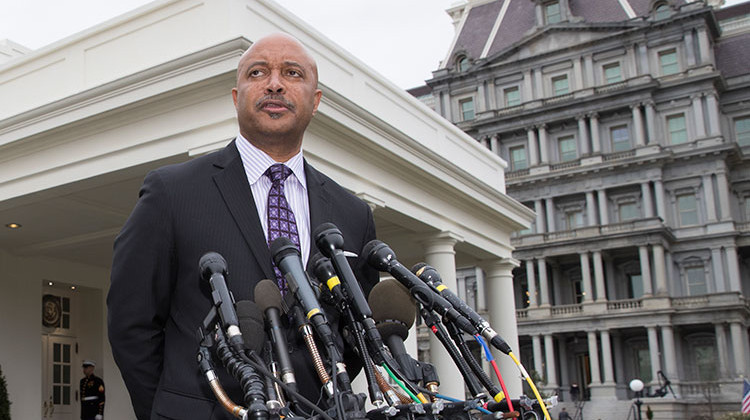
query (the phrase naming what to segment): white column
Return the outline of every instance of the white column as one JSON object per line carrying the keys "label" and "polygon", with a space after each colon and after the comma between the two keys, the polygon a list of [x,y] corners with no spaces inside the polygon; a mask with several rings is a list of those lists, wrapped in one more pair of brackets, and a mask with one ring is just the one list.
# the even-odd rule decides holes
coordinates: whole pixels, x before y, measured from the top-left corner
{"label": "white column", "polygon": [[721,221],[727,220],[731,218],[730,208],[729,189],[728,183],[726,177],[726,173],[722,171],[718,171],[715,173],[717,182],[717,188],[719,207],[719,216]]}
{"label": "white column", "polygon": [[593,191],[586,191],[585,195],[586,195],[587,224],[587,226],[595,226],[597,219],[596,204]]}
{"label": "white column", "polygon": [[712,92],[706,95],[707,108],[709,119],[709,132],[711,136],[717,136],[721,135],[720,124],[720,113],[717,98],[715,93]]}
{"label": "white column", "polygon": [[538,126],[539,137],[539,141],[540,163],[549,163],[549,147],[547,134],[546,129],[546,124],[542,124]]}
{"label": "white column", "polygon": [[631,44],[626,47],[626,58],[627,74],[623,78],[625,79],[634,77],[637,73],[636,62],[637,64],[636,55],[636,44]]}
{"label": "white column", "polygon": [[608,207],[607,203],[606,190],[601,189],[597,191],[597,195],[599,207],[599,215],[600,225],[609,225],[608,216]]}
{"label": "white column", "polygon": [[536,137],[536,133],[533,127],[527,129],[527,133],[528,145],[529,154],[530,166],[535,166],[539,164],[539,158],[537,142]]}
{"label": "white column", "polygon": [[592,55],[588,54],[584,56],[584,60],[585,82],[586,87],[594,86],[595,82],[593,63],[593,59]]}
{"label": "white column", "polygon": [[576,117],[578,123],[578,127],[580,150],[582,155],[587,155],[590,153],[589,148],[589,139],[588,132],[586,124],[586,117],[582,115]]}
{"label": "white column", "polygon": [[[441,232],[423,241],[425,262],[435,268],[441,275],[443,284],[451,290],[457,290],[455,254],[454,246],[461,238],[450,232]],[[436,373],[441,380],[441,392],[450,396],[464,397],[464,385],[462,380],[446,380],[446,378],[460,378],[460,372],[440,342],[433,333],[429,335],[430,345],[431,362],[435,367]]]}
{"label": "white column", "polygon": [[536,222],[536,233],[542,233],[546,232],[544,220],[544,212],[543,201],[540,199],[536,199],[534,202],[534,208],[536,215],[535,224]]}
{"label": "white column", "polygon": [[573,62],[573,69],[574,75],[575,85],[572,90],[579,90],[584,88],[583,73],[581,63],[581,57],[577,57],[572,60]]}
{"label": "white column", "polygon": [[564,389],[559,390],[562,396],[569,388],[570,380],[569,375],[568,356],[564,338],[560,341],[560,345],[558,349],[559,356],[560,370],[561,374],[559,380],[560,380],[560,384]]}
{"label": "white column", "polygon": [[651,296],[653,293],[652,284],[650,263],[649,262],[648,249],[646,245],[638,246],[639,252],[639,256],[641,271],[641,275],[643,286],[643,296]]}
{"label": "white column", "polygon": [[747,334],[743,334],[744,327],[741,323],[735,322],[730,322],[730,333],[733,351],[734,363],[735,368],[732,377],[746,376],[747,374],[746,358],[748,353]]}
{"label": "white column", "polygon": [[674,333],[671,325],[661,326],[661,332],[663,348],[663,353],[665,372],[666,378],[678,378],[677,359],[675,348]]}
{"label": "white column", "polygon": [[659,355],[659,347],[658,340],[657,331],[655,326],[648,326],[647,329],[648,334],[649,352],[651,362],[652,378],[652,382],[656,383],[658,378],[658,371],[662,370],[661,367],[661,361]]}
{"label": "white column", "polygon": [[523,71],[523,89],[524,97],[530,100],[536,99],[536,95],[534,94],[531,70],[528,69]]}
{"label": "white column", "polygon": [[558,388],[557,372],[554,348],[554,337],[548,334],[544,336],[545,346],[546,374],[547,383],[546,387],[554,389]]}
{"label": "white column", "polygon": [[554,200],[551,196],[547,198],[545,198],[545,203],[547,226],[547,232],[556,232],[555,215]]}
{"label": "white column", "polygon": [[494,154],[498,155],[500,154],[499,147],[499,136],[496,134],[491,136],[490,141],[490,149]]}
{"label": "white column", "polygon": [[716,222],[716,217],[715,202],[713,186],[712,178],[712,174],[704,174],[702,177],[702,181],[704,196],[706,212],[707,220],[709,222]]}
{"label": "white column", "polygon": [[662,181],[658,179],[654,181],[654,188],[656,203],[657,216],[661,218],[664,223],[669,222],[666,215],[665,198],[664,191]]}
{"label": "white column", "polygon": [[549,306],[549,285],[547,273],[547,267],[545,258],[540,258],[537,260],[538,264],[539,279],[540,287],[540,306]]}
{"label": "white column", "polygon": [[699,52],[699,64],[709,64],[713,63],[713,48],[711,48],[706,30],[705,28],[701,27],[697,29]]}
{"label": "white column", "polygon": [[654,216],[652,195],[651,193],[650,182],[646,181],[641,183],[641,188],[643,201],[644,217],[646,218],[650,218]]}
{"label": "white column", "polygon": [[588,339],[588,345],[590,365],[591,377],[591,384],[597,385],[601,383],[601,379],[599,361],[598,347],[597,340],[597,335],[595,331],[587,331]]}
{"label": "white column", "polygon": [[727,264],[728,273],[727,273],[729,281],[729,291],[734,292],[738,292],[742,293],[741,284],[741,280],[738,259],[737,251],[735,246],[729,246],[725,248]]}
{"label": "white column", "polygon": [[691,98],[694,116],[694,125],[696,132],[696,138],[702,138],[706,136],[706,132],[705,128],[702,103],[702,98],[700,94],[695,94],[690,96]]}
{"label": "white column", "polygon": [[646,138],[647,144],[652,144],[657,143],[657,140],[655,126],[655,111],[654,104],[651,100],[644,103],[646,114],[646,118],[647,140]]}
{"label": "white column", "polygon": [[591,134],[592,146],[592,153],[596,154],[601,152],[601,146],[599,128],[598,115],[597,113],[589,114]]}
{"label": "white column", "polygon": [[648,53],[648,48],[645,42],[644,43],[639,44],[639,50],[641,70],[641,74],[650,74],[649,62]]}
{"label": "white column", "polygon": [[726,280],[723,268],[723,260],[721,250],[721,248],[712,248],[711,251],[712,269],[714,282],[715,292],[721,293],[727,291]]}
{"label": "white column", "polygon": [[588,252],[583,252],[579,254],[580,256],[580,260],[582,277],[583,287],[583,302],[592,302],[593,298],[593,289],[592,285],[590,272]]}
{"label": "white column", "polygon": [[632,115],[633,121],[633,127],[635,142],[636,146],[641,146],[645,145],[644,137],[643,132],[644,134],[643,118],[641,114],[640,105],[636,104],[631,106]]}
{"label": "white column", "polygon": [[729,370],[728,369],[728,360],[727,345],[726,334],[723,323],[714,323],[715,331],[715,337],[717,345],[717,350],[718,354],[717,356],[719,364],[719,372],[718,377],[719,379],[728,377]]}
{"label": "white column", "polygon": [[614,373],[612,355],[610,337],[609,330],[604,330],[600,332],[600,336],[602,351],[603,377],[605,384],[614,384]]}
{"label": "white column", "polygon": [[534,359],[534,369],[540,376],[544,376],[544,366],[542,353],[541,340],[541,335],[532,335],[532,344]]}
{"label": "white column", "polygon": [[545,93],[543,83],[543,78],[541,69],[535,69],[534,72],[535,88],[537,93],[537,97],[539,98],[543,98],[545,97]]}
{"label": "white column", "polygon": [[652,246],[654,263],[654,274],[656,286],[656,295],[660,296],[664,296],[668,294],[665,258],[665,254],[663,246],[660,244],[653,244]]}
{"label": "white column", "polygon": [[605,278],[603,266],[602,255],[601,251],[594,251],[593,254],[594,270],[596,289],[596,302],[606,301],[607,297],[606,292],[605,282]]}
{"label": "white column", "polygon": [[529,295],[529,307],[532,308],[537,307],[538,305],[536,286],[536,282],[534,266],[534,260],[528,260],[524,263],[526,264],[527,282],[527,287]]}
{"label": "white column", "polygon": [[486,97],[485,82],[481,82],[477,84],[477,93],[476,114],[483,112],[487,109],[486,102]]}
{"label": "white column", "polygon": [[[508,257],[484,264],[486,290],[488,301],[493,303],[488,305],[489,313],[489,322],[498,334],[503,337],[513,351],[514,355],[520,359],[517,325],[515,314],[514,290],[512,270],[520,265],[517,261]],[[510,357],[493,350],[494,355],[510,396],[516,397],[522,394],[521,380],[516,366]]]}
{"label": "white column", "polygon": [[498,108],[496,100],[496,91],[494,83],[494,80],[489,80],[486,82],[487,86],[486,93],[487,91],[487,110],[494,110]]}

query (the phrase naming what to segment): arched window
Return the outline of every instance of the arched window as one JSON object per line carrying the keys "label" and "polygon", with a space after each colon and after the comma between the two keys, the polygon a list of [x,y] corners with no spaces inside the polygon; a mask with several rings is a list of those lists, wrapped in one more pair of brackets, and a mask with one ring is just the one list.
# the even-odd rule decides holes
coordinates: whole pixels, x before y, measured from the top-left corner
{"label": "arched window", "polygon": [[464,72],[469,69],[470,64],[469,59],[465,56],[459,56],[456,61],[457,70],[460,72]]}

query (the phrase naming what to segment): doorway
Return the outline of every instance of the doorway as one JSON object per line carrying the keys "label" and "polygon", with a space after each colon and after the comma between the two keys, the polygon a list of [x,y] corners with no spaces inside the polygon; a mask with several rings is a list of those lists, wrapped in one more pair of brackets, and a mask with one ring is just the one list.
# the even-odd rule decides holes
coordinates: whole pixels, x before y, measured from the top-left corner
{"label": "doorway", "polygon": [[49,334],[43,334],[42,339],[42,367],[42,418],[53,420],[72,420],[78,417],[78,387],[74,378],[77,378],[77,368],[80,364],[78,360],[76,338]]}

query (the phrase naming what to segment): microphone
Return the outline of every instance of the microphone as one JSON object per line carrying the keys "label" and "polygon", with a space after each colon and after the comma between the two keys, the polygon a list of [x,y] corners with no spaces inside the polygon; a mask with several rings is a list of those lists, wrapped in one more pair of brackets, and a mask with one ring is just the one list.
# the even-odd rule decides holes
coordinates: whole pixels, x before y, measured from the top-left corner
{"label": "microphone", "polygon": [[239,321],[239,327],[242,333],[244,346],[246,350],[253,351],[257,354],[261,354],[266,341],[266,337],[264,333],[263,316],[261,309],[256,302],[245,300],[236,302],[236,311]]}
{"label": "microphone", "polygon": [[287,346],[286,339],[282,330],[281,313],[282,313],[281,306],[282,296],[276,283],[272,280],[264,279],[257,284],[254,290],[255,301],[264,315],[268,325],[268,332],[278,358],[281,376],[282,381],[297,392],[297,384]]}
{"label": "microphone", "polygon": [[493,330],[488,321],[485,320],[459,297],[452,292],[449,288],[442,283],[440,275],[437,270],[433,267],[424,263],[419,263],[412,267],[411,271],[438,293],[451,303],[453,307],[473,324],[484,338],[496,348],[506,354],[512,351],[510,347],[498,333]]}
{"label": "microphone", "polygon": [[406,351],[404,343],[408,335],[409,330],[414,323],[416,316],[416,307],[413,300],[405,286],[393,279],[385,279],[374,286],[368,299],[377,328],[400,367],[403,374],[412,382],[418,382],[420,378],[417,365],[413,358]]}
{"label": "microphone", "polygon": [[380,240],[372,240],[364,246],[363,251],[370,266],[380,271],[388,272],[397,280],[409,289],[412,296],[426,308],[435,311],[464,331],[472,336],[477,333],[477,329],[445,299],[427,287],[425,283],[405,267],[399,263],[393,250]]}
{"label": "microphone", "polygon": [[[306,318],[310,320],[325,346],[329,351],[329,356],[334,359],[334,363],[340,363],[343,359],[338,348],[335,344],[332,331],[309,282],[307,273],[303,267],[299,250],[287,237],[279,237],[271,243],[270,248],[275,263],[287,280],[289,289],[297,298],[304,310]],[[342,386],[349,387],[350,385],[348,376],[345,370],[336,374],[342,378]]]}
{"label": "microphone", "polygon": [[243,340],[234,306],[234,299],[226,284],[227,264],[224,258],[219,254],[215,252],[208,252],[202,256],[199,262],[199,268],[202,278],[210,283],[214,305],[218,308],[218,313],[222,324],[226,329],[230,344],[235,348],[241,347]]}

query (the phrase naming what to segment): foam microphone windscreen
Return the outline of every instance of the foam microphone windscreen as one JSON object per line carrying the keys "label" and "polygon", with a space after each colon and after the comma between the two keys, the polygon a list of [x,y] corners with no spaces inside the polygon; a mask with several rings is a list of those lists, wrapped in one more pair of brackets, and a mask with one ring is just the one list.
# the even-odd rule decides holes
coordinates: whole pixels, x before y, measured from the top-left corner
{"label": "foam microphone windscreen", "polygon": [[263,312],[272,307],[282,311],[282,297],[278,285],[273,281],[268,279],[264,279],[257,284],[254,290],[254,298],[262,313]]}
{"label": "foam microphone windscreen", "polygon": [[410,295],[407,288],[395,279],[385,279],[376,284],[371,291],[369,295],[368,302],[372,312],[372,317],[376,321],[376,325],[381,334],[385,337],[395,333],[405,340],[408,335],[408,331],[414,323],[416,315],[416,306],[414,301]]}
{"label": "foam microphone windscreen", "polygon": [[266,340],[266,336],[264,328],[263,317],[262,311],[255,302],[247,300],[243,300],[236,303],[236,312],[238,317],[240,330],[247,350],[253,350],[260,355]]}

